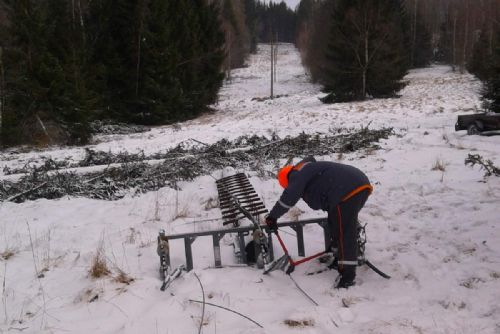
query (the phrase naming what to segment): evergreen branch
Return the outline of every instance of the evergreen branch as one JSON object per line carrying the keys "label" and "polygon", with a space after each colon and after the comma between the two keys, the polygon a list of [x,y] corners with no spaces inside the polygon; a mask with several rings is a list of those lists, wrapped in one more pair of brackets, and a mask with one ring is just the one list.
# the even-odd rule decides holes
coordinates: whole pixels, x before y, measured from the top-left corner
{"label": "evergreen branch", "polygon": [[465,165],[471,165],[472,168],[476,164],[480,165],[480,169],[485,169],[485,173],[484,178],[491,176],[491,175],[500,176],[500,168],[496,167],[491,160],[487,159],[489,160],[484,161],[483,157],[478,154],[471,154],[469,153],[467,158],[465,160]]}

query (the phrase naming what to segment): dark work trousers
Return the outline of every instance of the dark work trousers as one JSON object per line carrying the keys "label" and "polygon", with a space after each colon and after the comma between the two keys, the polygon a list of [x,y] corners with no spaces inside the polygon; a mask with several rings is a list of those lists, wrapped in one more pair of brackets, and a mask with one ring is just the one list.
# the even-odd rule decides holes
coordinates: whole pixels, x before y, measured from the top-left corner
{"label": "dark work trousers", "polygon": [[358,214],[365,204],[370,193],[366,190],[360,192],[347,200],[340,203],[329,209],[328,214],[328,222],[331,229],[332,237],[332,242],[333,248],[338,248],[338,269],[341,274],[345,267],[348,266],[355,269],[358,263],[358,247],[357,242],[358,234],[357,230],[358,220]]}

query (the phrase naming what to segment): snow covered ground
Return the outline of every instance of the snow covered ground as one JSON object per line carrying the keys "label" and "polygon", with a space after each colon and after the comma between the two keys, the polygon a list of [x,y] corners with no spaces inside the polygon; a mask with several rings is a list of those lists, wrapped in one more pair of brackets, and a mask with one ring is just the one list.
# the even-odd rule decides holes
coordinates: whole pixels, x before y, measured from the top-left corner
{"label": "snow covered ground", "polygon": [[[330,271],[308,277],[305,273],[322,267],[314,260],[298,267],[291,276],[320,306],[315,305],[280,271],[263,277],[261,270],[249,267],[230,267],[213,270],[212,239],[200,237],[193,242],[194,270],[177,279],[166,292],[160,292],[155,238],[160,227],[172,234],[221,228],[220,210],[206,205],[218,196],[214,179],[240,172],[227,169],[180,184],[180,191],[167,188],[113,202],[68,197],[57,200],[40,200],[22,203],[0,203],[0,272],[1,276],[0,333],[197,333],[203,309],[201,304],[189,301],[203,299],[199,278],[207,301],[244,314],[262,326],[225,310],[206,305],[202,333],[486,333],[500,333],[500,178],[492,176],[484,182],[484,171],[463,164],[468,153],[479,154],[500,166],[500,137],[467,136],[464,131],[454,132],[456,115],[479,108],[479,84],[472,76],[454,73],[445,65],[412,71],[407,77],[409,84],[401,93],[401,98],[328,105],[320,103],[320,87],[309,83],[296,50],[291,45],[280,45],[275,94],[285,96],[260,102],[252,99],[269,95],[269,46],[261,45],[258,54],[248,59],[248,67],[232,72],[232,79],[222,89],[215,113],[175,126],[158,127],[147,133],[130,135],[101,136],[91,148],[98,150],[155,153],[191,139],[211,144],[223,138],[232,139],[244,134],[269,135],[274,132],[281,136],[330,131],[340,127],[394,127],[396,134],[381,143],[382,150],[316,157],[320,160],[339,161],[357,166],[370,177],[375,189],[359,219],[368,224],[367,258],[393,277],[387,281],[366,267],[358,268],[357,285],[347,290],[332,289],[336,272]],[[20,167],[43,156],[59,159],[81,159],[84,148],[54,148],[46,151],[0,152],[0,167]],[[254,172],[244,170],[270,210],[282,190],[275,180],[259,178]],[[112,275],[101,279],[90,279],[88,272],[100,244],[106,257]],[[306,254],[322,251],[323,237],[320,226],[305,227]],[[184,246],[181,240],[171,240],[171,258],[174,266],[184,263]],[[221,240],[223,264],[235,264],[230,240],[226,236]],[[299,201],[300,219],[324,216]],[[283,231],[285,241],[293,251],[295,240],[293,230]],[[130,284],[119,283],[115,278],[121,271],[134,279]],[[280,255],[279,245],[275,242],[275,254]]]}

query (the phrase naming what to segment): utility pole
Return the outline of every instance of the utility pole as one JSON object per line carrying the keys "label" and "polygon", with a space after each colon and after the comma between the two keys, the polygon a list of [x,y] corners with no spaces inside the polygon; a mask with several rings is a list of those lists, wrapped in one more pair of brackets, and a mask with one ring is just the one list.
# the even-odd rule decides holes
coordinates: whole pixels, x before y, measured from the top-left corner
{"label": "utility pole", "polygon": [[271,65],[271,85],[270,98],[272,99],[274,98],[273,93],[274,75],[274,49],[273,36],[271,32],[270,47],[271,51],[270,53],[271,59],[270,57]]}
{"label": "utility pole", "polygon": [[276,32],[275,45],[273,57],[274,65],[274,82],[276,82],[277,64],[278,46],[278,42],[277,44],[278,38],[277,39],[277,34]]}

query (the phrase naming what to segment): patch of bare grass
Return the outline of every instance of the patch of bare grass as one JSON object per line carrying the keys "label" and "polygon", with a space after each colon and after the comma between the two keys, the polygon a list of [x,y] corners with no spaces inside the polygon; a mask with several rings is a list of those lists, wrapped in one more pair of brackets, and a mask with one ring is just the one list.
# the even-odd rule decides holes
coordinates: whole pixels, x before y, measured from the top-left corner
{"label": "patch of bare grass", "polygon": [[89,272],[90,277],[95,278],[95,279],[110,275],[111,273],[110,269],[108,267],[104,250],[103,242],[101,241],[92,260],[92,263]]}
{"label": "patch of bare grass", "polygon": [[118,269],[118,274],[114,277],[114,281],[120,283],[128,285],[132,282],[136,280],[122,270],[120,269]]}
{"label": "patch of bare grass", "polygon": [[296,328],[296,327],[300,328],[309,327],[313,327],[315,324],[314,320],[312,319],[295,320],[293,319],[288,319],[284,320],[284,322],[287,326]]}
{"label": "patch of bare grass", "polygon": [[0,253],[0,258],[6,261],[8,260],[16,254],[16,251],[12,249],[7,249]]}
{"label": "patch of bare grass", "polygon": [[446,169],[446,165],[444,161],[440,159],[437,159],[432,168],[430,169],[434,171],[439,171],[437,170],[444,172]]}

